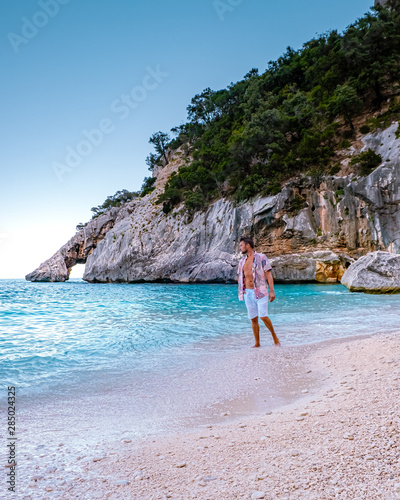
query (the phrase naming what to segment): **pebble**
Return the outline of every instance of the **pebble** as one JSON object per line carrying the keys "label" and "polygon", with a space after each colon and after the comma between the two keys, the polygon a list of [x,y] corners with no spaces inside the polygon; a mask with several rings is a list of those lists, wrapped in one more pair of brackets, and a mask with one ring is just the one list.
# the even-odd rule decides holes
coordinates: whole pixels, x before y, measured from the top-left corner
{"label": "pebble", "polygon": [[212,475],[208,475],[203,477],[203,481],[213,481],[217,479],[217,477]]}
{"label": "pebble", "polygon": [[264,499],[265,497],[265,492],[263,491],[257,491],[257,490],[252,492],[251,499]]}
{"label": "pebble", "polygon": [[127,480],[116,480],[114,483],[115,486],[125,486],[131,483]]}
{"label": "pebble", "polygon": [[142,471],[140,470],[136,470],[138,471],[135,471],[132,477],[136,480],[143,479],[144,475]]}
{"label": "pebble", "polygon": [[177,468],[181,468],[186,466],[186,462],[179,462],[181,463],[177,463],[176,466]]}

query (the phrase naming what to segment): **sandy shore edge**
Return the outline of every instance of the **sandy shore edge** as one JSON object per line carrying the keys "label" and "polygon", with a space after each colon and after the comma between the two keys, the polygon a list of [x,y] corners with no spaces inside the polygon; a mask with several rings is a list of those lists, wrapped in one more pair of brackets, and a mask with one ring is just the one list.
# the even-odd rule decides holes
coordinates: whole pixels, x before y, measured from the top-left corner
{"label": "sandy shore edge", "polygon": [[76,457],[73,479],[63,480],[61,471],[55,471],[46,478],[31,481],[22,498],[99,498],[151,500],[156,499],[233,499],[237,498],[294,499],[400,499],[400,442],[399,438],[400,374],[400,330],[398,334],[376,334],[364,337],[354,337],[315,344],[315,350],[310,352],[307,364],[325,377],[325,382],[302,396],[299,400],[266,414],[253,415],[236,421],[209,425],[199,429],[120,443],[118,449],[98,449],[98,457]]}

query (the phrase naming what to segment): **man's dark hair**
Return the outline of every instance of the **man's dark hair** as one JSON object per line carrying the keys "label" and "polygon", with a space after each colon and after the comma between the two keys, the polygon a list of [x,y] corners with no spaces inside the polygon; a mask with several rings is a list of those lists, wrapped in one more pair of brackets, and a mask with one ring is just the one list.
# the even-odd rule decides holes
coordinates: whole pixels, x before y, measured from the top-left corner
{"label": "man's dark hair", "polygon": [[243,241],[247,244],[248,243],[251,247],[253,250],[255,246],[254,243],[253,239],[250,237],[243,237],[239,240],[242,241]]}

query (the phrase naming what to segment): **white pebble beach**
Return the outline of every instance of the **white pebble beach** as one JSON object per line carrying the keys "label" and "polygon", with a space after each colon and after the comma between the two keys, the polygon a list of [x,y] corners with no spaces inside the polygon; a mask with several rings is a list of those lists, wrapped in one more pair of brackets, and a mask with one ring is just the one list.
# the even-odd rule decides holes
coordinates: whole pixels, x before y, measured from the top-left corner
{"label": "white pebble beach", "polygon": [[299,397],[293,402],[267,412],[231,419],[227,410],[225,420],[191,429],[133,440],[121,440],[119,447],[103,446],[82,457],[65,454],[63,464],[54,470],[46,457],[31,467],[32,479],[19,497],[27,499],[63,498],[96,499],[180,500],[187,499],[211,500],[234,499],[303,499],[312,500],[345,499],[392,500],[400,498],[400,417],[400,335],[380,333],[359,338],[353,337],[317,343],[309,350],[304,364],[306,371],[318,377],[322,384],[305,388],[299,380]]}

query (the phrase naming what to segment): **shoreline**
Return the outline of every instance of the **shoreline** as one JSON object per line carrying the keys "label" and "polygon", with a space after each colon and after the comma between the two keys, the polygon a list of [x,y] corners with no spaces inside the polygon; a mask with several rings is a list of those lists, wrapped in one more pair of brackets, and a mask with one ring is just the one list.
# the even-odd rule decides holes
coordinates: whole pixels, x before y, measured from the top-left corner
{"label": "shoreline", "polygon": [[[334,498],[368,499],[373,498],[386,500],[400,498],[400,473],[397,464],[400,460],[399,423],[400,331],[399,334],[373,334],[314,342],[301,350],[307,352],[303,364],[318,378],[318,383],[304,388],[297,399],[268,411],[258,411],[234,418],[220,413],[219,421],[155,435],[134,439],[121,437],[118,441],[100,443],[76,456],[76,452],[68,451],[65,442],[53,459],[56,468],[43,468],[45,457],[30,460],[31,479],[20,498],[56,497],[61,498],[137,498],[141,500],[168,499],[299,498],[320,500]],[[35,461],[43,476],[35,479]],[[304,383],[304,377],[297,385]]]}

